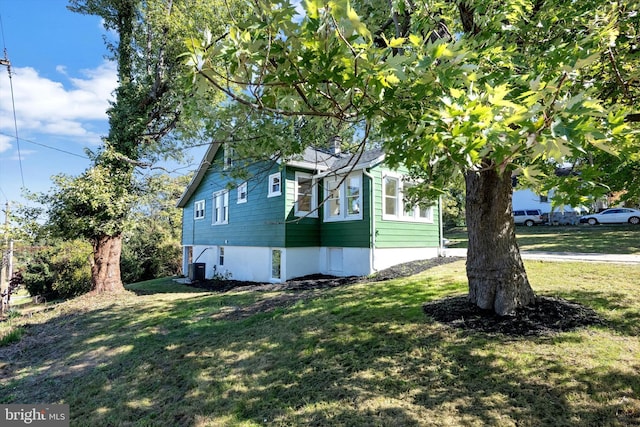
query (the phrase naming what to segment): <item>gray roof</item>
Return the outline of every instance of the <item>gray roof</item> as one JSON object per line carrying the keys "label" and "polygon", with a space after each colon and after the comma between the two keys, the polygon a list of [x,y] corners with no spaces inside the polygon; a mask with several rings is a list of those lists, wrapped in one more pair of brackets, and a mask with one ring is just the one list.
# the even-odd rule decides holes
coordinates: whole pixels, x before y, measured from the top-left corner
{"label": "gray roof", "polygon": [[307,147],[302,153],[293,156],[283,161],[284,164],[310,169],[316,170],[321,172],[330,169],[335,162],[339,159],[339,156],[317,149]]}
{"label": "gray roof", "polygon": [[[357,153],[353,155],[344,153],[338,154],[332,154],[322,150],[307,147],[302,153],[291,157],[282,161],[283,164],[312,170],[323,175],[331,173],[346,173],[352,170],[356,170],[371,167],[380,163],[384,160],[384,154],[382,149],[375,149]],[[218,150],[223,145],[217,142],[210,145],[202,160],[196,173],[182,195],[177,204],[177,207],[184,207],[199,185],[213,161]]]}
{"label": "gray roof", "polygon": [[351,170],[355,170],[362,169],[374,166],[384,161],[385,154],[384,154],[383,150],[378,148],[350,155],[343,154],[342,157],[336,160],[328,171],[328,172],[339,173],[347,172]]}

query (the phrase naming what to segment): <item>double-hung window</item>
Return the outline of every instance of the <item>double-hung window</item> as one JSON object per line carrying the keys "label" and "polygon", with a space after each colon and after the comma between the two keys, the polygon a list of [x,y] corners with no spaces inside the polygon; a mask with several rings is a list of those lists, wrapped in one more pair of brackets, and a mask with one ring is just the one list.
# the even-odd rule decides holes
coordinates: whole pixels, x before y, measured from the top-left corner
{"label": "double-hung window", "polygon": [[273,174],[269,175],[269,182],[268,197],[280,196],[282,191],[281,184],[282,186],[281,177],[281,173],[280,172]]}
{"label": "double-hung window", "polygon": [[345,176],[331,176],[324,179],[325,202],[324,217],[325,221],[330,221],[353,220],[362,219],[362,176],[361,172],[355,172]]}
{"label": "double-hung window", "polygon": [[425,203],[419,203],[415,205],[410,204],[408,200],[409,189],[414,185],[403,181],[400,176],[390,175],[385,175],[383,178],[383,220],[390,220],[428,222],[433,222],[433,208],[431,204]]}
{"label": "double-hung window", "polygon": [[205,200],[199,200],[194,203],[194,218],[197,219],[203,219],[205,216]]}
{"label": "double-hung window", "polygon": [[224,224],[228,223],[228,191],[224,190],[225,191],[220,191],[213,194],[213,218],[212,225]]}
{"label": "double-hung window", "polygon": [[310,174],[295,172],[295,216],[317,216],[316,209],[317,205],[316,196],[316,189],[313,178]]}

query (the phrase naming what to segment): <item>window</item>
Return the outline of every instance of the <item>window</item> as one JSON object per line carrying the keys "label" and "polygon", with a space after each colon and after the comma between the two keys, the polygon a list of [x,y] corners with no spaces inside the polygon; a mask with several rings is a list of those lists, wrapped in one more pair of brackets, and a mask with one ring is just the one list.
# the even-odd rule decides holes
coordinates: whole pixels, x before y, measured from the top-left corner
{"label": "window", "polygon": [[233,148],[227,143],[225,143],[224,148],[224,161],[223,170],[227,170],[233,167],[233,159],[235,155],[235,152]]}
{"label": "window", "polygon": [[313,216],[317,216],[315,211],[317,206],[316,196],[316,192],[312,176],[307,174],[296,172],[295,177],[296,182],[295,189],[295,201],[296,199],[295,212],[295,216],[302,216],[306,215]]}
{"label": "window", "polygon": [[348,216],[359,215],[361,211],[361,175],[349,175],[346,180],[346,202],[347,214]]}
{"label": "window", "polygon": [[271,279],[281,279],[281,265],[282,251],[277,249],[271,250]]}
{"label": "window", "polygon": [[212,225],[224,224],[228,223],[228,191],[224,191],[216,192],[213,196],[213,218]]}
{"label": "window", "polygon": [[407,182],[403,182],[400,177],[387,175],[383,177],[383,219],[388,220],[433,222],[433,205],[426,203],[419,203],[416,205],[411,205],[406,198],[405,193],[408,197],[409,189],[414,185]]}
{"label": "window", "polygon": [[548,197],[547,195],[540,195],[539,197],[539,201],[542,203],[547,203],[549,202]]}
{"label": "window", "polygon": [[219,247],[218,254],[218,264],[219,266],[223,266],[224,264],[224,247]]}
{"label": "window", "polygon": [[247,187],[247,183],[245,182],[238,187],[237,192],[237,202],[238,204],[242,203],[246,203],[248,198]]}
{"label": "window", "polygon": [[337,176],[326,178],[324,182],[325,192],[325,221],[333,221],[362,219],[362,176],[360,172],[350,174],[346,177],[342,176]]}
{"label": "window", "polygon": [[409,193],[409,189],[415,185],[406,182],[402,182],[402,193],[406,196],[403,200],[404,210],[403,215],[404,213],[405,218],[411,219],[419,221],[433,222],[432,214],[433,210],[431,205],[427,203],[419,203],[415,205],[411,205],[406,199]]}
{"label": "window", "polygon": [[384,215],[393,216],[398,216],[398,198],[399,180],[396,178],[386,176],[384,179]]}
{"label": "window", "polygon": [[325,208],[325,218],[328,219],[334,218],[337,219],[341,218],[341,211],[340,200],[341,202],[340,182],[339,178],[336,177],[325,180],[325,197],[326,201]]}
{"label": "window", "polygon": [[280,173],[276,173],[269,176],[269,184],[268,197],[280,196],[281,194],[281,175]]}
{"label": "window", "polygon": [[199,200],[194,203],[194,218],[197,219],[201,219],[205,217],[205,200]]}

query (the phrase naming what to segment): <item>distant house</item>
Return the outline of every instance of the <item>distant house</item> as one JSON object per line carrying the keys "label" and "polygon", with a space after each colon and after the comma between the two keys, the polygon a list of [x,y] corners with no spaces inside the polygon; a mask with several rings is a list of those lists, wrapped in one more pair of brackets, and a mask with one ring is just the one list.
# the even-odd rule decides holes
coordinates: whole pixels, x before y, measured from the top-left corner
{"label": "distant house", "polygon": [[550,214],[549,222],[565,225],[577,224],[580,216],[589,210],[585,207],[574,207],[569,205],[553,206],[553,197],[554,193],[552,189],[547,195],[538,194],[529,189],[520,189],[514,191],[512,197],[512,203],[513,211],[524,210],[538,209],[544,214]]}
{"label": "distant house", "polygon": [[[384,163],[384,153],[377,149],[353,157],[309,148],[302,155],[282,161],[264,161],[234,165],[233,152],[214,142],[207,151],[197,172],[177,204],[183,209],[182,222],[183,272],[197,267],[207,279],[217,275],[238,280],[265,282],[279,282],[302,276],[319,273],[339,276],[366,275],[399,263],[439,256],[441,241],[439,205],[406,207],[402,194],[409,185],[403,178],[402,172],[389,169]],[[247,181],[237,182],[228,174],[235,167],[243,167],[249,172]]]}

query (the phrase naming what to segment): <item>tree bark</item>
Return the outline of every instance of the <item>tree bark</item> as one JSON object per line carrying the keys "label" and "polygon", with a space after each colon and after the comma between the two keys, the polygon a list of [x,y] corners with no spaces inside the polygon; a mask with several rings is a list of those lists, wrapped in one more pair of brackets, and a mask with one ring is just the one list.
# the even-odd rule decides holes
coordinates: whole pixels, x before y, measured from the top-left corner
{"label": "tree bark", "polygon": [[92,282],[92,288],[91,292],[98,293],[116,292],[123,291],[124,287],[121,280],[120,269],[120,262],[122,246],[122,238],[120,235],[116,236],[108,236],[104,235],[94,240],[93,245]]}
{"label": "tree bark", "polygon": [[469,300],[482,309],[493,310],[499,315],[512,315],[517,308],[534,303],[535,296],[528,280],[515,237],[515,226],[512,214],[512,191],[511,174],[507,171],[500,173],[493,167],[482,171],[469,171],[465,172],[466,192],[466,217],[469,239],[466,269],[469,286]]}

